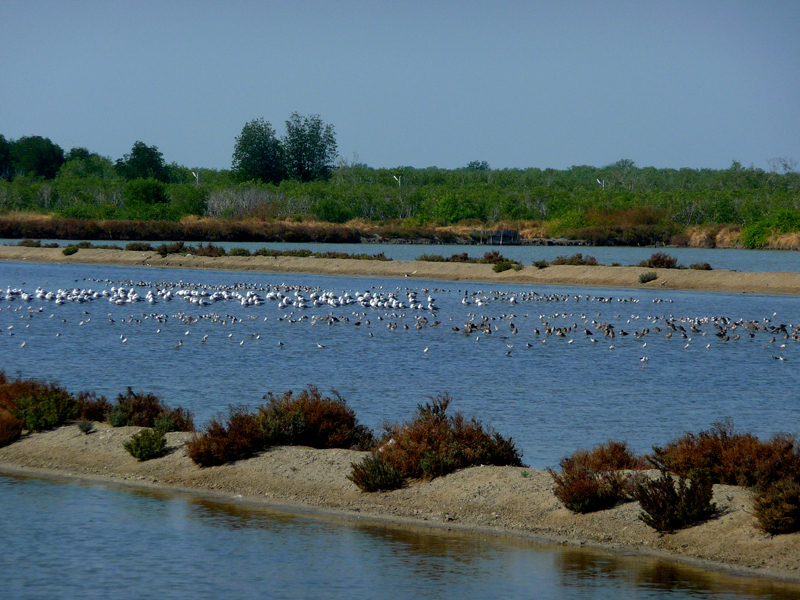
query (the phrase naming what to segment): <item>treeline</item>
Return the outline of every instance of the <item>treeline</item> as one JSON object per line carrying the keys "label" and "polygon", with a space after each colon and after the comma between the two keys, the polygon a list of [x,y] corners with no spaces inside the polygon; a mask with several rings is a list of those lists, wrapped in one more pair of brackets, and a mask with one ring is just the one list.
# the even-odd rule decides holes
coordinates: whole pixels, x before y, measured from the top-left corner
{"label": "treeline", "polygon": [[[741,227],[746,246],[763,246],[769,234],[800,230],[800,175],[793,160],[776,160],[769,171],[733,162],[728,169],[660,169],[639,166],[627,159],[603,167],[575,166],[568,169],[491,169],[487,163],[476,161],[457,169],[399,167],[394,169],[377,169],[358,162],[339,161],[330,167],[335,139],[323,123],[296,116],[308,149],[318,142],[327,150],[314,171],[287,167],[288,138],[278,140],[269,124],[259,120],[247,124],[236,141],[237,150],[231,170],[191,169],[175,164],[166,164],[157,148],[137,142],[129,155],[115,161],[80,148],[69,150],[54,170],[52,162],[23,161],[19,151],[0,153],[0,210],[40,212],[67,218],[99,220],[155,220],[176,222],[192,214],[220,219],[344,223],[357,219],[380,225],[402,224],[406,228],[459,224],[481,226],[512,221],[534,222],[548,235],[578,237],[600,243],[667,243],[688,226],[722,224]],[[253,154],[253,137],[268,141],[283,161],[277,176],[259,176],[244,168],[248,147]],[[0,147],[33,145],[27,137],[11,143],[0,136]]]}

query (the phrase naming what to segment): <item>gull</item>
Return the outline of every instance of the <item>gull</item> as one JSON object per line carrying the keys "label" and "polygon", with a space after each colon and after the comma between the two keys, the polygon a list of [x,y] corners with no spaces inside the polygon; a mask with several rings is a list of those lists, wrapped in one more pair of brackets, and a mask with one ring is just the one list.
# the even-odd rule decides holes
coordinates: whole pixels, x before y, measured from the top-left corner
{"label": "gull", "polygon": [[24,348],[26,346],[26,342],[24,341],[23,341],[20,346],[20,348]]}
{"label": "gull", "polygon": [[325,347],[325,346],[319,343],[316,344],[319,349],[324,349]]}
{"label": "gull", "polygon": [[281,341],[279,341],[278,344],[280,348],[283,348],[284,347],[284,343]]}
{"label": "gull", "polygon": [[427,353],[429,348],[427,346],[423,351],[423,353]]}

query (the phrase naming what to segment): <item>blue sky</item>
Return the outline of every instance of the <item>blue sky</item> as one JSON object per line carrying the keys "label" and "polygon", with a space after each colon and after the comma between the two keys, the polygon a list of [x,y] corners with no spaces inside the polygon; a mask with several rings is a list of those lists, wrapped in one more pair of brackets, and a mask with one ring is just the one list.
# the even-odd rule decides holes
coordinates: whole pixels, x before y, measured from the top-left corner
{"label": "blue sky", "polygon": [[263,116],[281,134],[290,113],[317,114],[335,127],[341,157],[379,167],[461,167],[473,160],[487,160],[493,168],[602,166],[627,157],[640,166],[726,168],[734,159],[766,169],[775,156],[800,160],[800,1],[531,2],[229,1],[52,2],[6,0],[0,4],[0,132],[8,138],[45,135],[66,149],[80,145],[115,159],[130,151],[135,140],[159,147],[167,161],[191,167],[229,168],[235,139],[246,122]]}

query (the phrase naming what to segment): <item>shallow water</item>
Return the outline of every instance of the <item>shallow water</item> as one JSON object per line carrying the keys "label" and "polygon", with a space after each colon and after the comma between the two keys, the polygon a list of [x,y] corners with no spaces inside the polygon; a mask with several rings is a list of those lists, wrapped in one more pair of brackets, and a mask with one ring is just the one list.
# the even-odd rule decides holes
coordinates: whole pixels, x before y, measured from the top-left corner
{"label": "shallow water", "polygon": [[[158,394],[169,403],[191,409],[199,425],[231,404],[259,405],[264,394],[315,385],[324,392],[337,389],[369,428],[411,418],[418,404],[446,391],[456,398],[452,408],[477,417],[518,442],[527,463],[538,468],[557,465],[559,459],[577,449],[613,439],[625,439],[641,453],[686,431],[698,431],[729,416],[738,428],[765,437],[780,431],[798,433],[800,410],[795,391],[800,383],[800,343],[762,330],[750,338],[743,326],[728,332],[740,340],[720,341],[712,324],[699,320],[701,333],[691,333],[689,320],[717,317],[793,327],[800,322],[800,298],[765,295],[510,286],[391,280],[2,262],[0,266],[0,289],[91,288],[95,291],[134,287],[140,295],[171,285],[174,291],[191,287],[247,285],[264,296],[269,286],[302,286],[306,298],[310,289],[381,293],[416,289],[421,300],[433,295],[439,310],[390,310],[358,306],[279,309],[276,301],[246,308],[231,300],[203,307],[180,300],[116,305],[103,298],[89,302],[0,301],[0,368],[10,374],[56,380],[72,391],[90,390],[113,398],[127,387]],[[452,331],[486,317],[492,333]],[[632,335],[606,339],[595,323],[603,322]],[[577,327],[563,338],[545,335],[544,325]],[[674,332],[668,340],[665,318],[683,325],[691,341]],[[340,320],[330,325],[321,319],[332,314]],[[639,340],[633,334],[646,328],[651,331]],[[474,304],[461,304],[467,290]],[[428,322],[416,329],[417,318]]]}
{"label": "shallow water", "polygon": [[[577,253],[595,257],[602,265],[637,265],[657,251],[662,251],[678,259],[678,264],[686,267],[696,263],[708,263],[715,269],[755,272],[760,271],[780,271],[796,272],[800,270],[800,253],[793,251],[723,249],[590,246],[496,246],[450,245],[378,244],[325,244],[238,242],[214,242],[228,251],[233,248],[245,248],[251,251],[266,248],[283,251],[305,249],[314,252],[337,252],[372,255],[382,253],[393,260],[414,260],[422,254],[434,254],[446,257],[462,253],[477,258],[492,250],[496,250],[508,258],[530,265],[535,261],[542,260],[551,261],[560,256],[571,256]],[[18,245],[19,239],[0,239],[0,245]],[[43,244],[56,243],[65,246],[71,243],[63,240],[41,240]],[[95,240],[93,244],[100,245],[109,244],[109,241]],[[123,248],[126,241],[112,242]],[[152,241],[153,246],[157,246],[163,242]]]}
{"label": "shallow water", "polygon": [[383,526],[213,502],[193,496],[73,482],[68,483],[0,475],[0,537],[3,541],[0,563],[3,597],[19,599],[60,598],[282,598],[438,598],[647,599],[662,600],[705,598],[732,599],[779,599],[799,597],[800,587],[755,579],[731,577],[660,560],[628,557],[535,543],[524,540],[459,532]]}

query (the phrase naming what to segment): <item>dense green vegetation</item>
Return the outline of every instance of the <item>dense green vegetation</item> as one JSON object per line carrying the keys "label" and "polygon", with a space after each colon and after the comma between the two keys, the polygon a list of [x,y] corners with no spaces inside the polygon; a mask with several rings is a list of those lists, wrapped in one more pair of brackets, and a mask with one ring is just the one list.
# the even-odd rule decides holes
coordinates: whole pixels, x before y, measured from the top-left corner
{"label": "dense green vegetation", "polygon": [[158,148],[136,141],[130,153],[115,161],[78,147],[65,152],[47,138],[26,137],[11,142],[0,135],[0,211],[46,213],[62,217],[101,220],[157,220],[174,222],[191,215],[230,219],[317,221],[343,223],[356,219],[366,222],[417,227],[458,224],[477,225],[514,221],[544,228],[548,235],[582,238],[597,243],[638,244],[675,242],[690,225],[735,225],[743,230],[742,241],[749,247],[763,246],[770,234],[800,231],[800,175],[793,160],[774,160],[769,171],[733,162],[728,169],[660,169],[636,166],[630,159],[602,167],[582,165],[565,169],[492,169],[482,160],[457,169],[399,167],[379,170],[361,163],[340,160],[335,165],[336,143],[333,128],[315,116],[303,117],[295,113],[286,124],[287,135],[279,140],[270,124],[262,120],[250,121],[236,138],[231,170],[190,169],[174,163],[166,164]]}

